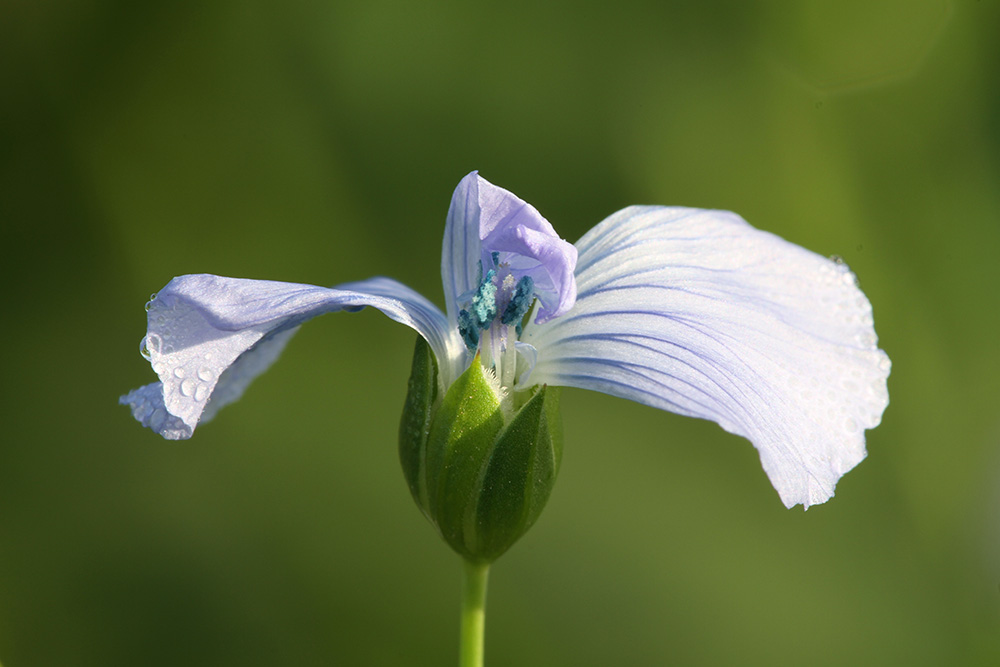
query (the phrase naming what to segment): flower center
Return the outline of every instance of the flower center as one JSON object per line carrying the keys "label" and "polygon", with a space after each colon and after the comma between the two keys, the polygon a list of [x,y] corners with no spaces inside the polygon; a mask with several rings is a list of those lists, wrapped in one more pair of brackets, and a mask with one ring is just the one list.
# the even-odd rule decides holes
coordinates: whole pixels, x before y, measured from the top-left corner
{"label": "flower center", "polygon": [[517,363],[516,343],[522,332],[522,321],[534,302],[534,280],[528,275],[515,276],[508,263],[500,261],[500,253],[492,252],[493,267],[482,275],[482,262],[480,268],[481,277],[478,286],[469,299],[468,307],[460,310],[458,314],[459,331],[470,352],[479,351],[481,363],[486,368],[493,370],[502,387],[510,390],[515,382]]}

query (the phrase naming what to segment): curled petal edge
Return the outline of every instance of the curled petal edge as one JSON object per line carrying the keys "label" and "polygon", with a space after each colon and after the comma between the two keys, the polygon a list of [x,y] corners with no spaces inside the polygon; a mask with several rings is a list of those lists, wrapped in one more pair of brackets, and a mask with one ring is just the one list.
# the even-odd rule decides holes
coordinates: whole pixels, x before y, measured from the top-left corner
{"label": "curled petal edge", "polygon": [[198,273],[173,279],[148,305],[148,330],[141,346],[160,380],[122,396],[119,402],[130,407],[135,419],[168,439],[190,438],[199,422],[210,420],[220,408],[238,399],[249,384],[276,360],[301,323],[322,314],[344,310],[353,312],[369,306],[410,327],[426,339],[439,360],[446,382],[464,362],[465,351],[439,309],[413,290],[388,278],[376,278],[331,288],[289,283],[228,278]]}

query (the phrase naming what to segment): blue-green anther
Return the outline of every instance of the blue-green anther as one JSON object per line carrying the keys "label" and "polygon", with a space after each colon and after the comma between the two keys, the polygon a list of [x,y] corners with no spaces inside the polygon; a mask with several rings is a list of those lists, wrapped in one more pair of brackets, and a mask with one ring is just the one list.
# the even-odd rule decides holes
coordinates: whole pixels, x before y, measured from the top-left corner
{"label": "blue-green anther", "polygon": [[521,320],[531,307],[534,295],[534,289],[533,279],[529,276],[525,274],[517,283],[514,293],[511,298],[501,317],[501,322],[505,325],[509,326],[516,323],[519,324]]}
{"label": "blue-green anther", "polygon": [[458,324],[459,332],[469,351],[475,351],[478,345],[480,337],[480,329],[474,321],[468,311],[461,309],[458,314]]}
{"label": "blue-green anther", "polygon": [[483,277],[475,294],[472,298],[469,311],[479,329],[488,328],[495,317],[497,313],[496,299],[497,287],[493,282],[497,272],[491,268]]}
{"label": "blue-green anther", "polygon": [[512,546],[537,520],[553,488],[561,459],[562,443],[557,388],[543,387],[512,396],[503,395],[489,371],[485,371],[478,359],[441,395],[433,354],[423,339],[418,339],[400,430],[400,460],[413,498],[452,549],[472,563],[490,563]]}

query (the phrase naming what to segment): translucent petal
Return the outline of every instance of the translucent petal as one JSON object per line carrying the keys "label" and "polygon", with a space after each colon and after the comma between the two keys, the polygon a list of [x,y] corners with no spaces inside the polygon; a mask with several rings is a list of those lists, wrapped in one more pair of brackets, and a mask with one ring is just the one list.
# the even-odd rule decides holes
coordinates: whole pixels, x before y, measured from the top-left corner
{"label": "translucent petal", "polygon": [[891,362],[877,347],[870,304],[847,267],[752,227],[736,215],[728,212],[656,207],[631,207],[614,214],[584,236],[578,244],[577,304],[565,317],[526,328],[524,339],[539,350],[539,359],[529,381],[598,390],[685,415],[714,420],[726,430],[747,437],[758,448],[763,467],[786,506],[819,504],[832,497],[837,480],[866,456],[864,430],[878,425],[888,401],[886,382]]}
{"label": "translucent petal", "polygon": [[464,177],[454,191],[446,220],[446,225],[442,248],[442,280],[448,320],[454,329],[457,324],[459,297],[477,288],[480,278],[480,264],[481,244],[479,236],[480,207],[479,200],[479,174],[474,171]]}
{"label": "translucent petal", "polygon": [[148,330],[141,347],[161,381],[124,395],[119,401],[130,406],[137,420],[169,439],[189,438],[198,423],[211,418],[220,408],[239,398],[250,382],[272,364],[302,322],[321,314],[343,310],[355,311],[367,306],[375,307],[394,320],[412,327],[427,340],[445,371],[452,375],[466,352],[454,331],[448,327],[444,315],[431,303],[406,286],[383,277],[329,288],[289,283],[228,278],[204,274],[175,277],[148,306]]}
{"label": "translucent petal", "polygon": [[517,360],[517,371],[518,384],[524,386],[528,386],[530,376],[534,368],[537,363],[538,355],[537,349],[530,344],[519,341],[514,345],[518,355]]}
{"label": "translucent petal", "polygon": [[481,212],[479,231],[482,247],[480,258],[484,266],[488,266],[492,253],[499,252],[517,279],[526,274],[533,279],[535,294],[541,305],[536,316],[539,323],[564,314],[572,307],[576,296],[574,271],[577,260],[577,250],[573,245],[560,238],[550,223],[532,206],[511,193],[479,178],[479,197]]}
{"label": "translucent petal", "polygon": [[505,189],[495,186],[473,172],[464,177],[454,192],[447,220],[442,252],[442,276],[449,321],[456,324],[462,296],[477,288],[482,270],[492,269],[494,251],[501,254],[517,279],[527,274],[533,279],[535,293],[541,304],[537,317],[540,322],[562,314],[572,306],[575,296],[574,269],[577,257],[576,247],[559,237],[551,225],[536,209]]}

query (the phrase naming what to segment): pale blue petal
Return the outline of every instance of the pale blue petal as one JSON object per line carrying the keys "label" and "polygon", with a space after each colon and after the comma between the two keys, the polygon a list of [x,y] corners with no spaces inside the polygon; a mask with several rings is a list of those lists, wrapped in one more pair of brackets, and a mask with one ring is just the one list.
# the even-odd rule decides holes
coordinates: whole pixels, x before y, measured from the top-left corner
{"label": "pale blue petal", "polygon": [[[212,359],[226,359],[229,355],[216,351],[221,339],[216,339],[203,346],[195,346],[206,363],[195,366],[191,364],[186,351],[158,354],[154,362],[150,349],[151,360],[162,378],[167,373],[167,380],[146,385],[120,398],[120,403],[130,406],[134,417],[144,426],[171,440],[190,438],[197,424],[210,421],[221,408],[239,399],[252,380],[265,371],[280,355],[288,341],[298,330],[298,326],[266,334],[254,345],[242,353],[226,368],[211,364]],[[164,395],[172,395],[171,408],[167,407]],[[185,388],[185,378],[190,381]]]}
{"label": "pale blue petal", "polygon": [[565,313],[572,307],[576,293],[574,275],[577,252],[574,246],[560,238],[551,225],[536,209],[508,191],[494,185],[473,172],[464,177],[454,192],[448,214],[442,252],[442,279],[449,322],[456,324],[462,298],[477,289],[483,271],[493,268],[493,252],[499,253],[517,279],[528,274],[534,282],[534,292],[540,303],[537,319],[542,322]]}
{"label": "pale blue petal", "polygon": [[372,305],[394,320],[410,326],[426,339],[438,358],[444,378],[454,377],[465,354],[464,347],[442,313],[435,306],[407,286],[383,277],[329,288],[289,283],[228,278],[203,274],[175,277],[149,304],[147,333],[142,346],[161,382],[142,387],[121,398],[120,402],[129,405],[138,420],[170,440],[190,437],[198,423],[212,417],[218,409],[239,398],[250,382],[272,364],[301,323],[320,314],[343,310],[354,311]]}
{"label": "pale blue petal", "polygon": [[540,304],[536,317],[540,323],[564,314],[572,307],[576,296],[574,273],[577,260],[577,250],[573,245],[560,238],[550,223],[532,206],[508,191],[479,178],[479,200],[481,208],[479,234],[482,246],[480,257],[484,267],[489,266],[493,253],[500,253],[501,261],[507,263],[517,279],[526,274],[533,280],[535,294]]}
{"label": "pale blue petal", "polygon": [[533,346],[527,343],[516,341],[515,346],[518,355],[517,362],[517,372],[518,384],[523,385],[527,385],[530,376],[537,363],[538,355],[537,349]]}
{"label": "pale blue petal", "polygon": [[749,438],[758,450],[764,468],[786,506],[817,504],[832,497],[837,480],[866,456],[864,430],[877,426],[888,401],[886,382],[890,367],[889,357],[877,347],[870,304],[847,267],[756,229],[733,213],[678,208],[630,207],[611,216],[580,239],[576,306],[565,316],[545,324],[526,327],[524,339],[538,349],[540,357],[529,381],[597,390],[678,413],[713,420],[729,431]]}
{"label": "pale blue petal", "polygon": [[179,417],[169,413],[164,402],[163,384],[156,382],[144,386],[120,397],[119,403],[130,407],[133,417],[144,426],[158,433],[163,437],[170,440],[185,439],[191,437],[194,427],[187,424]]}
{"label": "pale blue petal", "polygon": [[477,288],[480,278],[480,264],[481,244],[479,235],[480,217],[479,188],[480,179],[477,172],[473,171],[464,177],[454,191],[447,216],[445,232],[442,247],[442,264],[441,273],[448,320],[452,327],[456,327],[459,308],[458,298]]}

